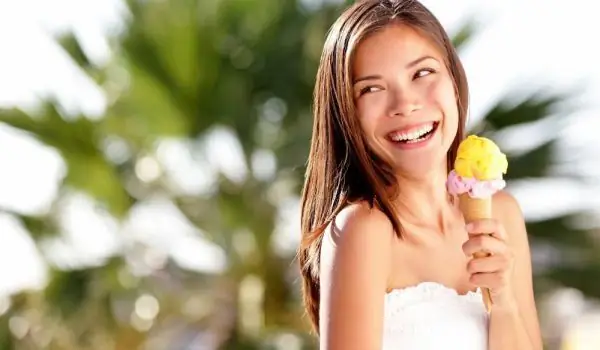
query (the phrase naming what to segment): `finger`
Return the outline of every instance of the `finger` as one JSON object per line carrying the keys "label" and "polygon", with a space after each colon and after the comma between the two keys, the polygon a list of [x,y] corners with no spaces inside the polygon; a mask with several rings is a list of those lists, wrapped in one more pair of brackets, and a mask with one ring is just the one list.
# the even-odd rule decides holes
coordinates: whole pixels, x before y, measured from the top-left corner
{"label": "finger", "polygon": [[505,283],[501,272],[493,272],[489,273],[478,273],[471,275],[469,281],[474,285],[481,288],[487,288],[492,291],[496,291],[500,290]]}
{"label": "finger", "polygon": [[466,225],[466,229],[469,235],[480,235],[484,234],[491,235],[499,239],[504,240],[506,239],[506,234],[503,225],[501,225],[499,221],[495,219],[481,219],[470,222]]}
{"label": "finger", "polygon": [[494,255],[492,256],[472,259],[468,262],[467,267],[468,274],[485,273],[496,272],[505,270],[510,264],[509,260],[506,256],[502,255]]}
{"label": "finger", "polygon": [[464,243],[462,247],[463,251],[466,256],[471,256],[475,253],[480,252],[492,254],[502,254],[506,252],[507,248],[506,243],[500,240],[495,237],[487,235],[478,235],[476,236],[472,236]]}

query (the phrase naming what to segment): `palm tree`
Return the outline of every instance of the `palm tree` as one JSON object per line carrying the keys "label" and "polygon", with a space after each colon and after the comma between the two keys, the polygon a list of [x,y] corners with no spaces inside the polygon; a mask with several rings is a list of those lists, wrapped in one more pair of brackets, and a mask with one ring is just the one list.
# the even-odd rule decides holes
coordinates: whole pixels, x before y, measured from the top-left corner
{"label": "palm tree", "polygon": [[[59,151],[69,169],[57,202],[74,192],[85,192],[120,222],[127,220],[133,209],[158,197],[174,205],[203,236],[222,249],[228,263],[220,274],[190,271],[171,259],[147,276],[133,277],[129,257],[144,246],[127,247],[100,266],[69,269],[53,268],[49,286],[41,293],[27,292],[14,296],[12,306],[1,322],[8,324],[10,317],[24,317],[34,326],[21,340],[5,335],[3,348],[102,349],[132,349],[145,344],[152,348],[182,348],[211,338],[214,346],[229,349],[277,348],[278,342],[296,340],[313,347],[299,303],[297,277],[292,251],[279,251],[273,244],[284,205],[297,202],[311,130],[310,102],[313,80],[325,33],[340,7],[328,4],[318,9],[304,8],[301,1],[254,0],[218,2],[185,0],[129,2],[125,33],[113,39],[114,56],[108,66],[95,66],[72,34],[58,40],[77,65],[104,89],[110,101],[105,114],[100,120],[64,115],[55,101],[46,101],[34,116],[15,109],[1,112],[0,121],[25,132]],[[540,294],[559,284],[572,285],[593,296],[600,297],[600,290],[586,279],[600,271],[590,260],[595,248],[587,233],[571,227],[566,216],[527,224],[534,248],[549,245],[570,255],[558,257],[562,268],[552,267],[536,275]],[[492,137],[517,125],[554,120],[552,116],[565,100],[565,96],[545,95],[529,97],[515,104],[511,98],[500,102],[472,129]],[[207,165],[201,175],[213,179],[203,191],[188,191],[174,185],[173,179],[160,155],[165,143],[173,139],[188,145],[191,156]],[[553,153],[557,140],[553,139],[523,154],[510,154],[510,182],[547,177],[555,160]],[[39,243],[61,233],[56,208],[44,216],[30,216],[12,211]],[[233,141],[224,145],[240,149],[237,174],[204,160],[213,150],[215,135],[229,136]],[[161,309],[152,324],[144,326],[130,315],[144,292],[157,299]],[[457,45],[466,43],[476,29],[470,22],[454,37]],[[139,170],[152,163],[159,170],[147,177]],[[110,151],[115,144],[126,150],[117,157]],[[190,314],[190,305],[201,304],[204,311]],[[35,333],[34,329],[52,329],[51,335]],[[571,253],[583,253],[587,259],[573,259]],[[218,161],[232,153],[223,151]],[[291,334],[297,338],[282,338],[281,334]],[[136,282],[123,283],[124,277]]]}

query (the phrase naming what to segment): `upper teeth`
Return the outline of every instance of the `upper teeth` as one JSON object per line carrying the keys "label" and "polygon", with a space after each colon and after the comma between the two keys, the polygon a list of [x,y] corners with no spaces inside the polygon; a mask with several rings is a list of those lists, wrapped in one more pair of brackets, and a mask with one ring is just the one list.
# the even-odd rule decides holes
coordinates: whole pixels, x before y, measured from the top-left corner
{"label": "upper teeth", "polygon": [[407,133],[408,132],[392,132],[390,136],[393,141],[398,141],[415,140],[419,138],[433,129],[433,123],[429,123],[429,124],[424,125],[418,129],[412,131]]}

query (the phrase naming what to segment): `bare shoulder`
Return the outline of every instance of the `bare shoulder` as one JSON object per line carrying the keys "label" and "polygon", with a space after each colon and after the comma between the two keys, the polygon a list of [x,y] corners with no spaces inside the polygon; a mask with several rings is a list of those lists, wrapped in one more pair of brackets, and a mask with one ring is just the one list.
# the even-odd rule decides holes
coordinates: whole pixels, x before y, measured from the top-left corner
{"label": "bare shoulder", "polygon": [[500,217],[504,217],[512,215],[518,215],[522,220],[522,214],[520,206],[517,200],[513,195],[506,191],[498,191],[493,197],[493,206],[495,210]]}
{"label": "bare shoulder", "polygon": [[371,208],[365,203],[349,205],[339,213],[335,221],[327,229],[321,252],[320,290],[321,294],[320,315],[320,333],[321,349],[374,349],[381,348],[381,339],[384,296],[387,288],[391,263],[392,242],[394,238],[392,226],[385,214],[375,208]]}
{"label": "bare shoulder", "polygon": [[526,236],[525,223],[521,207],[516,198],[508,192],[504,191],[498,191],[493,197],[492,201],[494,217],[504,225],[508,235],[508,239],[512,241],[522,241]]}
{"label": "bare shoulder", "polygon": [[[326,230],[321,253],[321,271],[327,272],[327,269],[334,269],[339,272],[347,270],[355,274],[364,269],[371,269],[376,268],[382,271],[383,265],[390,263],[392,242],[394,235],[392,224],[386,215],[376,208],[372,208],[366,203],[351,204],[342,210]],[[325,275],[325,279],[332,276]]]}
{"label": "bare shoulder", "polygon": [[335,245],[347,245],[356,240],[368,239],[372,243],[379,241],[389,243],[393,236],[393,230],[392,225],[387,216],[378,209],[370,207],[367,203],[362,202],[346,206],[337,216],[330,228],[331,237]]}

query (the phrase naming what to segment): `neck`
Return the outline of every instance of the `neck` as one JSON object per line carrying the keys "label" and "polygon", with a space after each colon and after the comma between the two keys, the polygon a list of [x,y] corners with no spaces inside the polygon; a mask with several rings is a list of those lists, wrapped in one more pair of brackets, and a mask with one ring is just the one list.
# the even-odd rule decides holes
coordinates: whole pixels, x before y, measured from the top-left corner
{"label": "neck", "polygon": [[396,199],[395,203],[399,211],[399,215],[407,222],[418,225],[430,226],[434,225],[437,228],[443,230],[448,219],[452,212],[452,205],[446,187],[447,172],[445,167],[436,171],[432,171],[425,176],[418,179],[405,176],[398,176],[398,185],[400,190]]}

